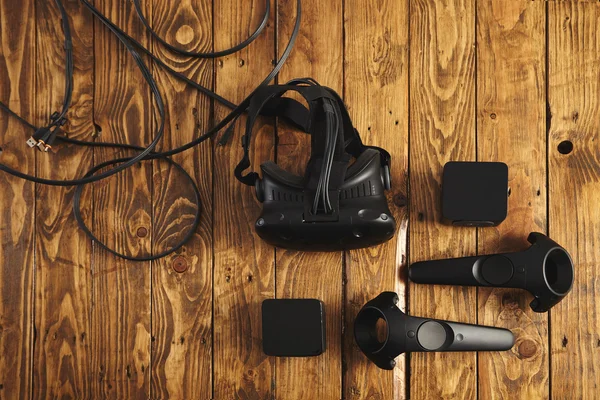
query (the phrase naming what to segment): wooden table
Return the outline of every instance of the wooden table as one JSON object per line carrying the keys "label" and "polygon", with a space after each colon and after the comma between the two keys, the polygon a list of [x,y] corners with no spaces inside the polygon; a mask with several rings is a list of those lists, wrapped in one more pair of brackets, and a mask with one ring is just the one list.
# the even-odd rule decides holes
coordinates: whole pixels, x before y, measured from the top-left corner
{"label": "wooden table", "polygon": [[[385,147],[393,155],[393,188],[388,200],[399,223],[396,238],[383,246],[345,253],[309,254],[271,248],[254,234],[253,224],[261,208],[252,190],[233,180],[233,169],[241,156],[240,127],[228,146],[219,147],[215,139],[175,157],[197,180],[202,190],[203,220],[193,240],[176,254],[156,262],[128,263],[96,247],[76,226],[71,209],[74,190],[37,185],[0,174],[0,398],[305,399],[491,399],[600,399],[600,208],[600,5],[597,1],[461,0],[303,0],[302,32],[292,56],[279,75],[279,82],[310,75],[341,93],[366,143]],[[141,144],[150,142],[157,121],[149,90],[123,46],[76,0],[65,1],[73,26],[76,69],[74,103],[66,130],[75,138]],[[184,233],[194,210],[189,201],[190,191],[175,170],[162,161],[146,162],[84,191],[84,216],[99,238],[135,256],[168,248]],[[576,282],[570,295],[547,314],[534,314],[529,307],[531,296],[523,291],[408,285],[405,267],[413,261],[526,249],[530,231],[545,232],[570,251],[576,265]],[[41,124],[62,104],[64,60],[59,14],[52,0],[0,0],[0,98],[35,124]],[[513,350],[500,353],[413,354],[399,359],[395,372],[379,370],[357,350],[352,333],[354,316],[365,302],[385,290],[397,291],[410,314],[509,328],[517,335]],[[295,22],[295,0],[272,0],[271,20],[265,33],[245,51],[212,62],[176,57],[157,44],[143,29],[129,0],[95,0],[100,9],[174,68],[236,103],[241,101],[272,68],[272,60],[283,50]],[[265,8],[264,0],[142,1],[150,22],[167,41],[194,50],[223,49],[245,38],[257,24]],[[452,228],[440,223],[440,189],[442,165],[452,160],[504,161],[510,169],[509,217],[498,228]],[[273,298],[321,298],[327,310],[327,352],[316,358],[268,358],[262,353],[260,302]],[[65,179],[83,174],[93,165],[125,153],[113,150],[62,146],[45,155],[24,145],[31,132],[17,121],[0,112],[1,162],[42,177]],[[163,148],[172,148],[200,135],[229,111],[152,65],[169,113]],[[309,153],[307,136],[267,118],[259,123],[252,156],[254,165],[275,155],[281,165],[301,174]]]}

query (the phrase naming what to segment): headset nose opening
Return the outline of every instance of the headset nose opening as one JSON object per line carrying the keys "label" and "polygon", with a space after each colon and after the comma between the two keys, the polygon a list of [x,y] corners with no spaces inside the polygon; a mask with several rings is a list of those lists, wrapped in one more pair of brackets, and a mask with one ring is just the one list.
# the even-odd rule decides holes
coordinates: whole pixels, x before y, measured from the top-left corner
{"label": "headset nose opening", "polygon": [[574,278],[573,264],[571,259],[567,252],[563,249],[555,248],[548,253],[544,261],[544,277],[550,289],[559,295],[565,295],[571,288]]}

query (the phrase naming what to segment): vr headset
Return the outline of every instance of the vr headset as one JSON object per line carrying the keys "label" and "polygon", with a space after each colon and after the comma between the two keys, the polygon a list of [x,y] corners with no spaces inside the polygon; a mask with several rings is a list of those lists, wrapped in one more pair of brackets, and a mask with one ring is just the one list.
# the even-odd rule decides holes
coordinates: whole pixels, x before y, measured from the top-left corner
{"label": "vr headset", "polygon": [[[261,89],[254,95],[248,108],[248,115],[245,134],[242,139],[244,155],[235,170],[235,177],[246,185],[254,186],[258,200],[263,204],[262,212],[255,225],[256,231],[263,240],[277,247],[305,251],[337,251],[368,247],[385,242],[394,236],[396,223],[389,210],[385,192],[391,188],[390,167],[390,154],[382,148],[363,145],[358,133],[354,128],[341,98],[332,90],[322,86],[310,79],[299,79],[283,85],[269,86]],[[267,161],[261,165],[262,179],[257,172],[244,173],[250,166],[249,152],[253,127],[259,115],[281,117],[311,136],[311,155],[304,176],[296,175],[279,167],[275,162]],[[289,92],[296,92],[306,100],[308,109],[298,101],[282,96]]]}

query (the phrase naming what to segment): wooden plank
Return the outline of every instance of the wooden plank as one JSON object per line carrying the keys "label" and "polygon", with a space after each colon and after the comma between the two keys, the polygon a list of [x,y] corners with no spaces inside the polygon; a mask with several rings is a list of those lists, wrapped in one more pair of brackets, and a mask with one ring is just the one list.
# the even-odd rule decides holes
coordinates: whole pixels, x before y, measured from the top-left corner
{"label": "wooden plank", "polygon": [[[519,251],[527,249],[530,245],[527,241],[529,232],[546,232],[546,145],[545,118],[545,3],[526,1],[497,2],[492,0],[478,0],[477,7],[477,94],[477,133],[478,161],[500,161],[508,164],[510,193],[508,217],[499,227],[479,229],[478,248],[480,254]],[[549,397],[548,330],[547,314],[534,313],[529,306],[532,298],[521,290],[480,288],[478,292],[478,323],[510,329],[516,336],[515,350],[506,352],[483,352],[479,354],[479,395],[483,398],[513,398],[544,399]]]}
{"label": "wooden plank", "polygon": [[[478,110],[478,161],[503,161],[509,166],[509,184],[511,192],[507,219],[498,227],[480,229],[478,240],[479,254],[486,254],[524,250],[530,246],[526,239],[529,232],[546,232],[546,152],[545,115],[545,4],[541,2],[516,1],[500,3],[489,0],[479,0],[477,20],[478,62]],[[479,394],[485,398],[548,398],[548,334],[547,315],[535,313],[528,307],[531,299],[520,290],[504,289],[478,289],[478,323],[510,329],[516,336],[515,350],[508,352],[482,352],[479,356]]]}
{"label": "wooden plank", "polygon": [[[342,306],[342,271],[343,253],[308,253],[278,249],[276,259],[276,298],[315,298],[324,302],[326,313],[326,351],[322,356],[306,358],[277,358],[276,363],[276,397],[303,398],[339,399],[342,393],[341,348]],[[303,17],[301,31],[294,51],[279,76],[279,82],[283,83],[294,78],[309,76],[342,94],[343,84],[343,16],[341,0],[328,1],[306,0],[302,2]],[[296,131],[285,125],[278,124],[278,164],[292,172],[302,175],[310,154],[310,137],[304,133]],[[278,49],[282,52],[293,29],[297,9],[295,0],[279,0],[278,5]]]}
{"label": "wooden plank", "polygon": [[401,298],[401,304],[405,309],[406,259],[408,168],[408,40],[409,1],[387,1],[380,3],[353,0],[345,2],[344,17],[345,23],[344,96],[354,123],[366,144],[384,147],[392,154],[392,173],[393,189],[388,194],[389,207],[397,221],[397,235],[385,245],[351,252],[346,257],[346,283],[344,349],[344,398],[407,399],[407,373],[405,356],[399,357],[393,374],[378,368],[363,355],[355,343],[353,332],[354,319],[362,306],[383,291],[396,291]]}
{"label": "wooden plank", "polygon": [[[202,222],[194,237],[179,251],[154,263],[152,291],[152,375],[151,397],[177,399],[210,398],[212,393],[212,144],[208,141],[201,145],[174,157],[196,180],[202,195]],[[153,164],[154,222],[154,254],[170,248],[188,232],[196,211],[192,189],[178,171],[162,160]],[[180,81],[176,80],[156,66],[154,72],[167,106],[168,120],[165,139],[160,148],[175,148],[190,141],[210,128],[211,101],[193,88]],[[166,0],[156,0],[153,4],[153,26],[156,32],[169,43],[189,51],[211,51],[213,46],[212,31],[212,0],[173,3]],[[156,43],[153,52],[172,67],[197,82],[209,88],[213,86],[213,61],[179,57]]]}
{"label": "wooden plank", "polygon": [[[34,195],[35,185],[2,173],[0,179],[0,245],[0,355],[0,398],[28,398],[31,394],[33,327],[34,226],[35,220]],[[35,56],[36,52],[35,27],[35,2],[31,0],[16,2],[8,0],[0,0],[0,100],[29,121],[35,120]],[[3,149],[0,162],[11,167],[30,174],[35,174],[35,153],[25,145],[25,140],[32,134],[31,130],[0,109],[0,145]]]}
{"label": "wooden plank", "polygon": [[[95,246],[93,253],[93,303],[91,335],[92,357],[92,398],[149,398],[150,344],[150,315],[151,265],[147,262],[130,262],[116,257]],[[95,97],[94,108],[95,122],[102,128],[101,141],[148,145],[154,132],[150,91],[133,59],[115,36],[96,20],[95,39]],[[142,163],[93,186],[93,229],[104,243],[125,253],[138,256],[150,254],[152,239],[152,163]],[[131,3],[109,0],[95,5],[110,19],[148,45],[144,32]],[[122,152],[109,149],[96,149],[94,155],[96,164],[120,156]]]}
{"label": "wooden plank", "polygon": [[[263,299],[274,297],[274,250],[255,235],[254,224],[262,208],[256,199],[253,188],[247,188],[234,178],[234,169],[242,156],[241,139],[246,117],[242,117],[229,144],[223,147],[215,145],[214,188],[214,315],[213,353],[214,398],[273,398],[274,362],[262,352],[261,305]],[[249,48],[216,61],[216,88],[218,93],[236,103],[240,102],[271,72],[274,55],[274,18],[262,34]],[[255,30],[264,14],[265,0],[240,1],[236,0],[214,0],[214,45],[216,50],[227,48],[244,40]],[[254,130],[251,160],[254,168],[259,168],[261,161],[273,156],[273,121],[265,120],[258,122]],[[215,106],[216,121],[220,120],[230,111],[222,106]],[[275,3],[271,3],[272,16]]]}
{"label": "wooden plank", "polygon": [[[35,316],[36,342],[34,357],[34,397],[39,398],[73,397],[82,398],[89,396],[92,377],[89,344],[91,296],[91,242],[78,227],[72,212],[74,188],[63,188],[38,185],[36,196],[36,309]],[[50,115],[62,107],[64,88],[65,53],[62,49],[63,34],[61,14],[54,2],[39,2],[36,7],[38,60],[36,93],[41,102],[36,120],[44,124],[48,123]],[[74,88],[71,112],[67,116],[69,121],[65,128],[71,138],[89,141],[94,130],[92,117],[93,99],[93,29],[91,13],[84,11],[81,2],[64,2],[72,30],[74,50]],[[92,166],[92,149],[77,146],[58,144],[53,152],[39,155],[37,159],[38,176],[50,179],[64,180],[82,177]],[[91,199],[89,195],[82,200],[84,214],[90,215]]]}
{"label": "wooden plank", "polygon": [[[441,223],[441,180],[443,167],[448,161],[475,160],[475,121],[473,112],[475,95],[474,71],[475,67],[475,9],[473,0],[451,0],[443,3],[429,0],[411,2],[410,76],[411,101],[410,108],[410,262],[442,258],[474,255],[476,251],[476,233],[474,229],[453,227]],[[471,399],[477,396],[476,352],[461,353],[412,353],[411,358],[410,398],[421,399],[444,398]],[[471,323],[476,323],[476,288],[413,285],[409,287],[411,315],[436,318]]]}
{"label": "wooden plank", "polygon": [[[600,193],[600,79],[600,4],[596,2],[550,2],[549,7],[548,29],[549,37],[549,102],[551,114],[548,142],[549,174],[549,232],[551,237],[569,251],[575,264],[575,281],[571,293],[550,312],[551,330],[551,394],[553,398],[595,399],[600,391],[600,304],[597,300],[600,280],[600,249],[597,244],[600,233],[600,209],[597,204]],[[573,147],[569,153],[569,142]]]}

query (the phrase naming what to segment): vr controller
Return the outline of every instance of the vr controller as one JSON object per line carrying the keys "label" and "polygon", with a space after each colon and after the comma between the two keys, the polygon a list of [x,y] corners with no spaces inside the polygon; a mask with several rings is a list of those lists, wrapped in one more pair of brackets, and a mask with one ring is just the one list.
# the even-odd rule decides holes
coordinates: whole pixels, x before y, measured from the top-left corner
{"label": "vr controller", "polygon": [[[355,340],[363,353],[380,368],[390,370],[395,367],[395,357],[406,352],[498,351],[511,349],[514,344],[514,337],[510,330],[504,329],[431,319],[408,316],[397,307],[398,297],[394,292],[384,292],[364,305],[356,317],[354,328]],[[381,319],[386,322],[386,331],[382,340],[377,337],[377,322]]]}
{"label": "vr controller", "polygon": [[528,250],[520,252],[420,262],[414,263],[409,269],[409,277],[415,283],[473,286],[520,288],[529,291],[534,297],[530,306],[534,312],[546,312],[564,298],[571,289],[574,281],[574,269],[572,260],[569,254],[565,249],[543,234],[534,232],[529,235],[528,241],[532,244]]}
{"label": "vr controller", "polygon": [[[530,306],[534,312],[546,312],[564,298],[571,289],[574,281],[574,266],[569,253],[561,246],[543,234],[534,232],[529,235],[530,248],[522,252],[419,262],[413,264],[409,269],[409,278],[416,283],[475,286],[523,288],[535,296]],[[354,326],[355,339],[362,352],[381,369],[393,369],[395,365],[394,358],[403,352],[460,351],[498,351],[510,349],[514,343],[514,338],[510,330],[407,316],[397,307],[398,297],[394,292],[384,292],[366,304],[357,315]],[[380,319],[386,322],[386,330],[383,340],[377,337],[377,323]]]}

